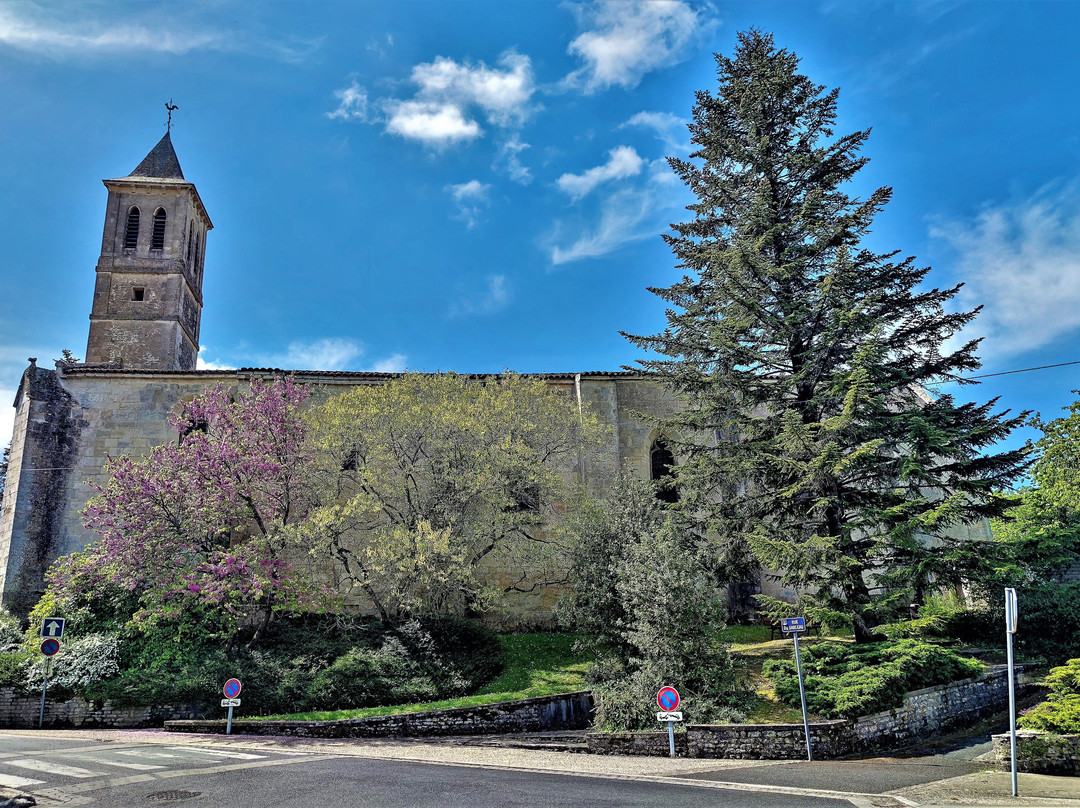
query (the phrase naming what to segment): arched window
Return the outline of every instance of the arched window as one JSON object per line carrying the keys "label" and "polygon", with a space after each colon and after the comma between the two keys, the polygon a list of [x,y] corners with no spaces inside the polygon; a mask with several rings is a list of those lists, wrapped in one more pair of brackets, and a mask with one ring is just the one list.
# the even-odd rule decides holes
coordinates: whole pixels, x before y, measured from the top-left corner
{"label": "arched window", "polygon": [[128,212],[124,240],[124,249],[133,249],[137,248],[139,230],[140,212],[138,207],[132,206]]}
{"label": "arched window", "polygon": [[653,441],[650,451],[650,478],[657,483],[657,498],[668,503],[675,503],[679,500],[678,492],[674,484],[673,468],[675,464],[674,456],[661,437]]}
{"label": "arched window", "polygon": [[163,250],[164,246],[166,219],[167,214],[164,208],[158,208],[154,215],[153,224],[151,246],[151,250]]}
{"label": "arched window", "polygon": [[188,262],[191,262],[192,252],[192,243],[194,240],[194,223],[193,221],[189,223],[189,231],[187,245],[187,252],[186,257]]}

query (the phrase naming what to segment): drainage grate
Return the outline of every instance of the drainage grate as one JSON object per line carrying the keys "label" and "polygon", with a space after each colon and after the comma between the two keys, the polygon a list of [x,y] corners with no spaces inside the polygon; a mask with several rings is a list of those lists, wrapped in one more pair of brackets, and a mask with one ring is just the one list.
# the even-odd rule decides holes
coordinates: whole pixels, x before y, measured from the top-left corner
{"label": "drainage grate", "polygon": [[178,790],[170,790],[152,793],[145,796],[146,801],[160,802],[173,801],[178,801],[195,798],[201,795],[201,792]]}

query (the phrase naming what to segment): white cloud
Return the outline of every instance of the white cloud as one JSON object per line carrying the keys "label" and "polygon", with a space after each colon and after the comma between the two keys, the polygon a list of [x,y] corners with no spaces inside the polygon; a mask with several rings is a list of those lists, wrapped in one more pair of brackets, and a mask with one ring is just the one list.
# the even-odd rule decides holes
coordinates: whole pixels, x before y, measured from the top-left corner
{"label": "white cloud", "polygon": [[579,175],[565,173],[557,179],[558,188],[572,197],[575,201],[587,195],[599,185],[609,180],[624,179],[641,173],[644,161],[631,146],[620,146],[610,151],[607,163],[592,168]]}
{"label": "white cloud", "polygon": [[330,119],[368,121],[368,92],[354,80],[350,86],[334,92],[339,101],[339,107],[334,111],[326,114]]}
{"label": "white cloud", "polygon": [[295,341],[289,344],[285,352],[266,357],[269,365],[286,369],[337,370],[345,369],[348,364],[362,355],[363,349],[361,345],[352,339],[342,338],[324,338],[311,342]]}
{"label": "white cloud", "polygon": [[498,60],[502,69],[459,62],[440,56],[432,62],[415,65],[410,79],[420,87],[411,100],[389,99],[382,101],[387,114],[386,131],[436,147],[443,147],[478,137],[484,132],[474,116],[482,114],[489,124],[503,128],[519,126],[531,111],[530,101],[535,89],[530,58],[509,50]]}
{"label": "white cloud", "polygon": [[488,275],[486,289],[481,294],[466,297],[451,305],[448,313],[451,317],[481,314],[489,314],[505,307],[513,297],[504,274]]}
{"label": "white cloud", "polygon": [[520,156],[522,152],[531,148],[530,144],[521,142],[519,134],[515,133],[500,146],[495,165],[503,164],[511,180],[522,185],[528,185],[533,179],[531,170],[521,162]]}
{"label": "white cloud", "polygon": [[969,329],[972,335],[985,334],[984,353],[1000,356],[1022,354],[1080,330],[1080,182],[1064,187],[1046,187],[1029,199],[986,207],[973,221],[940,222],[931,228],[931,235],[945,241],[958,255],[958,274],[965,284],[958,297],[962,307],[984,304],[985,308]]}
{"label": "white cloud", "polygon": [[472,228],[478,223],[482,210],[488,206],[489,202],[488,194],[492,186],[475,179],[461,184],[448,185],[443,189],[451,195],[458,209],[458,217],[465,221],[468,227]]}
{"label": "white cloud", "polygon": [[690,142],[687,127],[688,121],[668,112],[658,112],[642,111],[634,115],[618,128],[637,127],[652,129],[655,133],[657,138],[661,140],[669,150],[677,152],[685,152],[689,150]]}
{"label": "white cloud", "polygon": [[466,117],[462,109],[454,104],[423,101],[395,101],[386,103],[389,116],[386,126],[387,131],[409,139],[417,140],[429,146],[441,147],[477,137],[483,132],[477,122]]}
{"label": "white cloud", "polygon": [[655,237],[667,228],[669,212],[681,209],[686,203],[688,193],[682,183],[672,182],[672,175],[663,161],[651,163],[649,175],[636,186],[623,188],[613,193],[601,202],[598,220],[579,233],[567,247],[553,243],[560,240],[567,227],[564,223],[556,223],[556,234],[551,240],[550,252],[553,266],[606,255],[632,242]]}
{"label": "white cloud", "polygon": [[636,87],[645,73],[680,62],[687,46],[713,27],[716,22],[704,12],[699,12],[680,0],[601,0],[579,10],[579,26],[588,28],[573,40],[568,47],[568,52],[579,57],[585,64],[564,79],[564,86],[583,89],[587,94],[616,85],[626,88]]}
{"label": "white cloud", "polygon": [[406,360],[406,356],[402,354],[395,354],[383,360],[377,362],[369,369],[375,372],[386,373],[398,373],[403,372],[407,369]]}
{"label": "white cloud", "polygon": [[55,59],[77,56],[129,56],[138,52],[181,55],[201,50],[252,53],[291,62],[300,61],[317,49],[321,41],[295,42],[256,40],[241,34],[225,36],[222,32],[184,23],[175,13],[164,13],[152,6],[143,6],[148,10],[126,15],[123,19],[93,19],[81,14],[92,5],[51,6],[32,3],[1,3],[0,8],[0,45],[45,55]]}
{"label": "white cloud", "polygon": [[16,389],[12,388],[0,387],[0,451],[7,446],[11,439],[13,431],[13,426],[15,414],[15,408],[11,406],[14,401],[16,393]]}

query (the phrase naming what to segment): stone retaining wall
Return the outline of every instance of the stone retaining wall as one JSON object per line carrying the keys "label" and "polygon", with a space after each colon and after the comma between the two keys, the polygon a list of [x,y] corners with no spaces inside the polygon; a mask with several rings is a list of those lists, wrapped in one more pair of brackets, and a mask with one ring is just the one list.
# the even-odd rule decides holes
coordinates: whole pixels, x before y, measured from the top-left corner
{"label": "stone retaining wall", "polygon": [[[46,698],[44,725],[52,727],[136,727],[159,726],[167,719],[199,718],[202,714],[201,710],[194,706],[177,707],[166,705],[155,707],[113,707],[111,703],[97,704],[78,698],[62,701]],[[18,696],[14,687],[0,687],[0,728],[37,728],[41,702],[40,696]]]}
{"label": "stone retaining wall", "polygon": [[[1023,772],[1053,775],[1080,776],[1080,735],[1061,735],[1031,730],[1017,730],[1017,770]],[[1009,734],[993,735],[993,746],[999,770],[1011,771],[1011,754]]]}
{"label": "stone retaining wall", "polygon": [[[970,724],[1005,707],[1008,699],[1008,680],[1005,666],[996,666],[978,679],[950,683],[907,693],[901,707],[857,719],[814,722],[809,725],[814,759],[829,759],[895,747],[936,735],[962,725]],[[688,757],[746,759],[801,759],[806,757],[805,731],[801,724],[730,724],[726,725],[688,725],[685,734],[685,753]],[[649,739],[637,743],[627,738],[635,733],[594,733],[586,737],[591,752],[613,754],[656,754]],[[1015,666],[1017,677],[1023,667]],[[636,733],[645,736],[651,736],[657,733]]]}
{"label": "stone retaining wall", "polygon": [[[586,736],[589,753],[600,754],[611,754],[645,756],[670,756],[670,744],[668,732],[656,732],[592,733]],[[676,732],[675,737],[676,756],[688,756],[687,732]]]}
{"label": "stone retaining wall", "polygon": [[[495,734],[567,729],[582,729],[588,726],[592,715],[592,698],[588,691],[479,706],[428,711],[419,713],[333,721],[274,721],[233,719],[232,730],[235,734],[310,737],[391,737]],[[177,732],[224,733],[226,724],[223,720],[171,720],[165,722],[165,730]]]}

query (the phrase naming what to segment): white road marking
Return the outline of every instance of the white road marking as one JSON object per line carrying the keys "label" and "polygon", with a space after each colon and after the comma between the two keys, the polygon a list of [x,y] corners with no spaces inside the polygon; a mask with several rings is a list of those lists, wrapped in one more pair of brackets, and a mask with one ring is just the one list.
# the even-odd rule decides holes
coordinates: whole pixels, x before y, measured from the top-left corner
{"label": "white road marking", "polygon": [[176,751],[195,752],[209,755],[248,760],[264,759],[265,755],[252,754],[190,746],[183,746],[179,747],[168,747]]}
{"label": "white road marking", "polygon": [[56,775],[80,778],[101,777],[103,773],[91,771],[77,767],[65,766],[51,762],[27,758],[27,759],[5,761],[5,765],[14,766]]}
{"label": "white road marking", "polygon": [[126,750],[116,750],[116,754],[134,757],[159,758],[176,759],[182,757],[178,755],[162,752],[151,751],[147,749],[128,749]]}
{"label": "white road marking", "polygon": [[58,753],[67,758],[104,765],[127,768],[137,770],[152,770],[164,768],[163,766],[150,764],[127,762],[106,760],[96,756],[90,755]]}
{"label": "white road marking", "polygon": [[19,788],[28,786],[41,784],[45,782],[38,780],[0,773],[0,786],[11,788]]}

